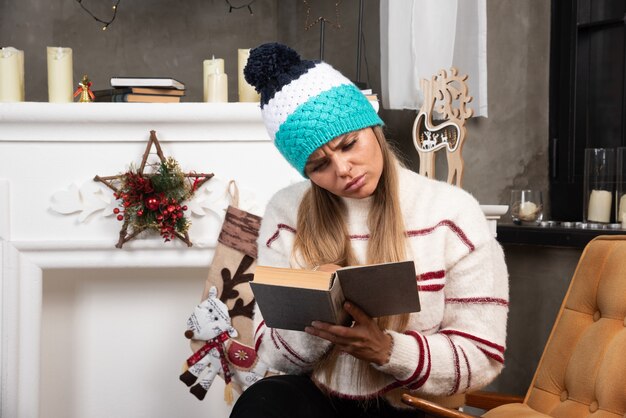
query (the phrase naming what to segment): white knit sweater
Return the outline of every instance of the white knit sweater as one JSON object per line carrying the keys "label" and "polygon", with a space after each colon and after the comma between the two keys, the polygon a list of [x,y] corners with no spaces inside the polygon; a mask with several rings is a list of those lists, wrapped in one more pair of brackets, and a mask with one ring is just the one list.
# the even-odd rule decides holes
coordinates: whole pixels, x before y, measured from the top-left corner
{"label": "white knit sweater", "polygon": [[[476,200],[469,193],[445,183],[431,180],[406,169],[400,169],[400,201],[408,238],[408,255],[415,261],[422,311],[411,315],[407,329],[404,333],[389,331],[393,339],[393,348],[389,362],[383,366],[371,365],[385,375],[384,384],[362,387],[354,384],[352,368],[357,359],[347,354],[340,355],[332,380],[328,381],[321,372],[312,376],[317,382],[338,396],[354,398],[368,398],[384,394],[395,405],[399,391],[410,391],[429,398],[450,396],[483,387],[495,378],[503,368],[508,307],[508,275],[501,248],[490,233],[484,216]],[[258,244],[258,264],[285,267],[299,267],[293,260],[292,253],[298,206],[310,183],[306,181],[288,187],[276,193],[268,205],[262,222]],[[282,372],[294,374],[310,373],[318,360],[330,347],[330,342],[301,332],[267,328],[259,311],[255,308],[255,341],[257,352],[264,361]],[[371,198],[361,200],[344,199],[348,209],[347,223],[353,249],[360,263],[364,263],[369,235],[367,216]]]}

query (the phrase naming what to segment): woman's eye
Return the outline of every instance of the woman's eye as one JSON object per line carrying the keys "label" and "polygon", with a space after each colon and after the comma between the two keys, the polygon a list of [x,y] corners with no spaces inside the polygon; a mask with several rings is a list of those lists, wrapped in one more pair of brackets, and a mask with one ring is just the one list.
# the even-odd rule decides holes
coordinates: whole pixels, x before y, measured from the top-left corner
{"label": "woman's eye", "polygon": [[329,162],[325,161],[323,162],[322,162],[313,166],[314,167],[310,170],[313,172],[316,172],[321,170],[325,168]]}
{"label": "woman's eye", "polygon": [[356,144],[357,140],[355,139],[345,144],[342,149],[344,150],[348,150],[350,149]]}

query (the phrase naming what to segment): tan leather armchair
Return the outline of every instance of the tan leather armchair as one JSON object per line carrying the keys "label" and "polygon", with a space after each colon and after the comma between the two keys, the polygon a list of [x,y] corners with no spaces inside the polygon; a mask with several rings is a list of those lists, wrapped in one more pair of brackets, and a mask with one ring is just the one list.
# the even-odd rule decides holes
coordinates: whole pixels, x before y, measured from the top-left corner
{"label": "tan leather armchair", "polygon": [[[488,418],[532,418],[547,417],[570,418],[586,417],[595,418],[626,418],[626,236],[599,236],[589,243],[583,252],[530,386],[524,399],[515,403],[506,403],[515,400],[507,397],[491,398],[484,392],[467,395],[466,404],[484,409],[497,406],[481,416]],[[402,402],[420,409],[435,417],[467,417],[471,416],[404,394]],[[486,399],[493,401],[491,405],[475,403]]]}

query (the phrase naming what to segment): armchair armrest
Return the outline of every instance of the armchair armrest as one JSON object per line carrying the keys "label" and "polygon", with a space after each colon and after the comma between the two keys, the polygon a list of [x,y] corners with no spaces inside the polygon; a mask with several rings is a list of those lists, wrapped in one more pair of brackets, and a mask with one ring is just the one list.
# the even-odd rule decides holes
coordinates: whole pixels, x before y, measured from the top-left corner
{"label": "armchair armrest", "polygon": [[433,402],[414,397],[408,394],[402,394],[402,402],[437,418],[472,418],[474,417],[454,409],[450,409]]}
{"label": "armchair armrest", "polygon": [[[466,400],[465,405],[485,410],[489,410],[508,403],[522,403],[524,398],[519,396],[482,391],[476,391],[465,394]],[[462,412],[455,409],[450,409],[433,402],[415,397],[408,394],[402,394],[402,402],[437,418],[473,418],[474,416]]]}
{"label": "armchair armrest", "polygon": [[516,403],[523,403],[524,398],[520,396],[493,392],[482,391],[466,392],[466,405],[485,410],[489,410],[505,404]]}

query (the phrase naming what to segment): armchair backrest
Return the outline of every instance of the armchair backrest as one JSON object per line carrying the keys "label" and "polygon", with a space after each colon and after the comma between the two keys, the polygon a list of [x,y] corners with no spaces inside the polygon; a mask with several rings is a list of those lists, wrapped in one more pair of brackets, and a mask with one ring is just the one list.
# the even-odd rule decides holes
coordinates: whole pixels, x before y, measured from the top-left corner
{"label": "armchair backrest", "polygon": [[626,417],[626,236],[601,236],[588,243],[581,257],[525,400],[531,408],[553,417]]}

